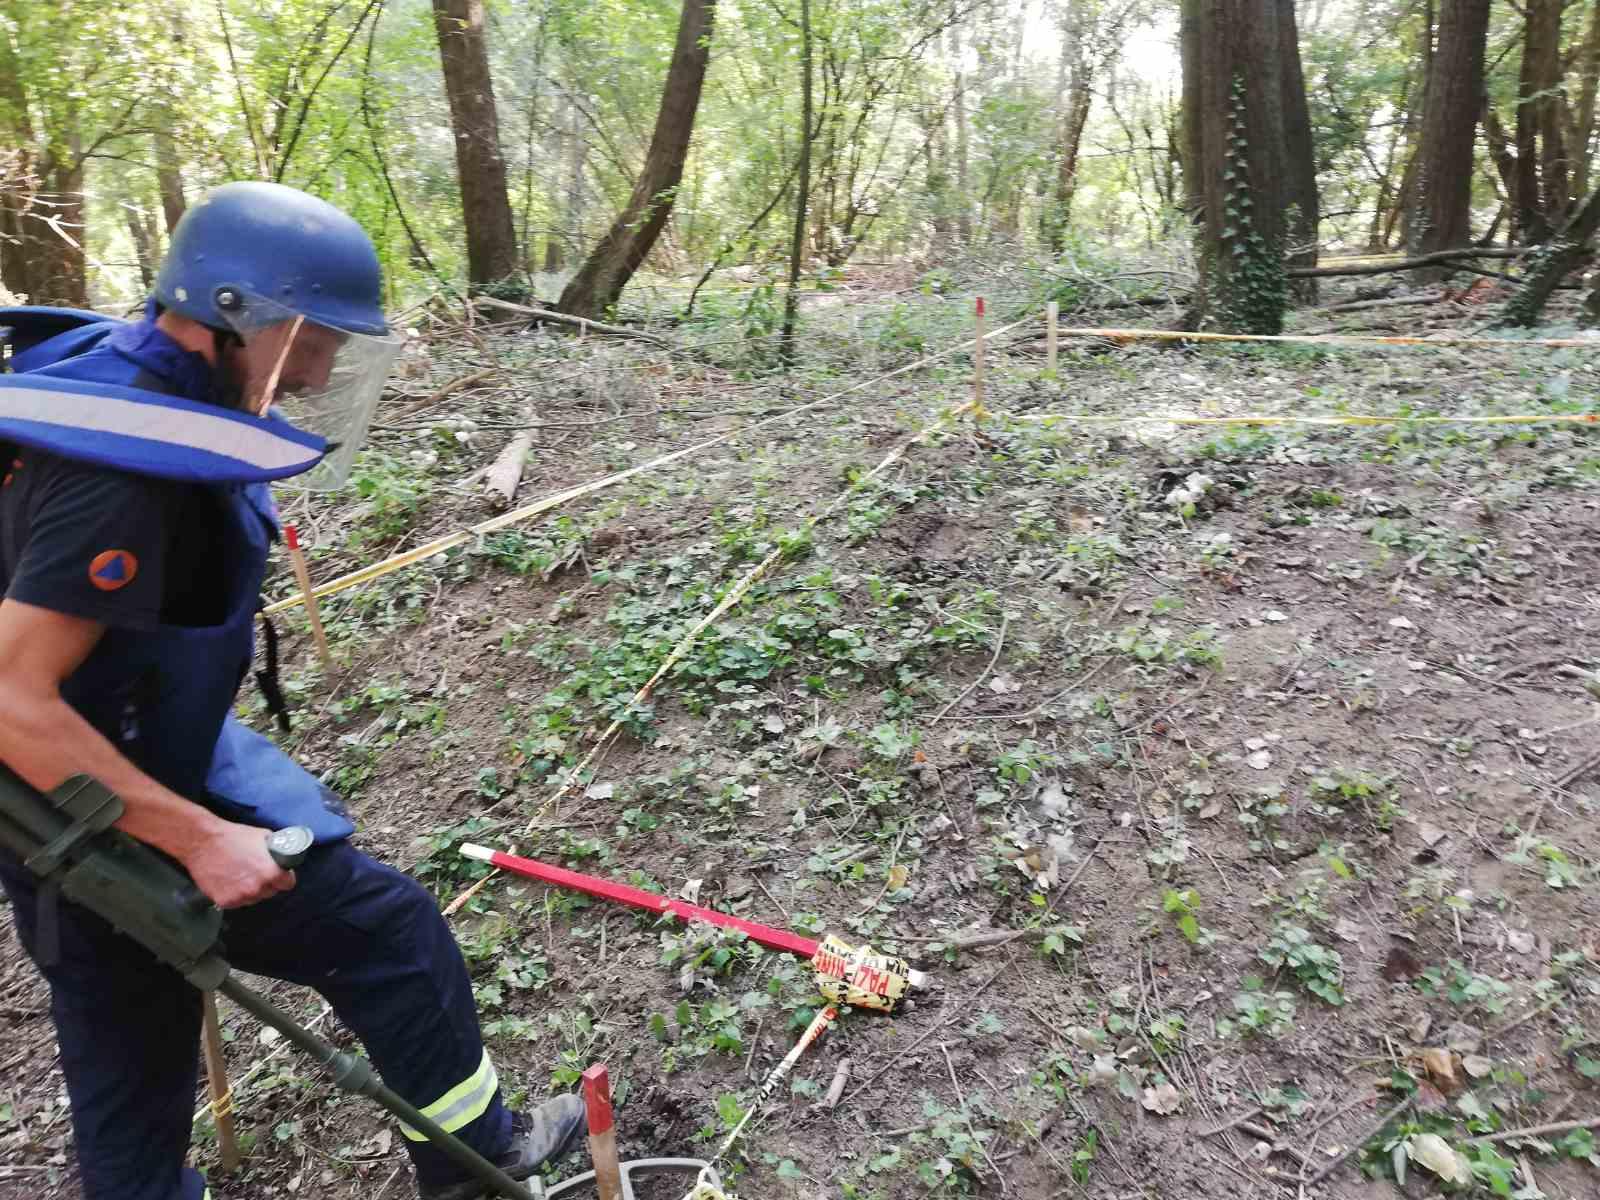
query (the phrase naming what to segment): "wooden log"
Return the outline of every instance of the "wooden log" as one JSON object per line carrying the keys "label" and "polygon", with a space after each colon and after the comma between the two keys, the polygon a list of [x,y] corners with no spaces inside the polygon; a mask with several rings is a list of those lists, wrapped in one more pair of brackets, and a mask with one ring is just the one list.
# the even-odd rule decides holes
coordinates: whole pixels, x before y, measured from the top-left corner
{"label": "wooden log", "polygon": [[[535,442],[536,429],[530,428],[519,431],[497,457],[485,474],[485,487],[493,505],[502,510],[510,506],[520,483],[526,459]],[[525,424],[535,425],[535,415],[530,407]]]}
{"label": "wooden log", "polygon": [[1529,252],[1529,248],[1500,248],[1486,247],[1443,250],[1412,258],[1383,263],[1345,267],[1295,268],[1286,271],[1289,278],[1317,278],[1363,276],[1406,271],[1467,258],[1517,258]]}

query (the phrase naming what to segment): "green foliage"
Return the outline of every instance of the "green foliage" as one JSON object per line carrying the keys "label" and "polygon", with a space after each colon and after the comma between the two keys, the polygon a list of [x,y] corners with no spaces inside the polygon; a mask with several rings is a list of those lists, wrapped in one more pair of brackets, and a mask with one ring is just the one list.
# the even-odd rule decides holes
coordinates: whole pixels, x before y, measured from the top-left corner
{"label": "green foliage", "polygon": [[1309,991],[1331,1005],[1344,1004],[1342,956],[1338,952],[1319,943],[1311,932],[1304,927],[1280,921],[1266,947],[1258,953],[1262,961],[1279,970],[1287,970]]}

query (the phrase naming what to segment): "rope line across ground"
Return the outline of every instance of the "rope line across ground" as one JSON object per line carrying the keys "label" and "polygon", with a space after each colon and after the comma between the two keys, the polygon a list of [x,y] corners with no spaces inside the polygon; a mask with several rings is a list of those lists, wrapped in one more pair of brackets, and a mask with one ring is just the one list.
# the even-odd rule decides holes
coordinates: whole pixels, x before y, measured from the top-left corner
{"label": "rope line across ground", "polygon": [[[979,339],[973,338],[880,375],[755,423],[673,451],[617,473],[552,494],[511,511],[319,585],[312,592],[318,600],[374,580],[398,570],[586,496],[595,494],[619,483],[828,404],[877,383],[883,382],[950,356],[970,347]],[[306,603],[304,594],[297,594],[266,606],[260,613],[266,618]],[[1031,315],[984,334],[985,340],[1016,328],[1033,319]]]}

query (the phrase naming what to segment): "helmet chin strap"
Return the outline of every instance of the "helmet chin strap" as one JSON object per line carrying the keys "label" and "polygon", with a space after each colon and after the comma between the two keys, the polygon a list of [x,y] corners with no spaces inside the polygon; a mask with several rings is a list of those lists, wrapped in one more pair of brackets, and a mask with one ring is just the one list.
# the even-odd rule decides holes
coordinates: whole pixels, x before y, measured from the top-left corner
{"label": "helmet chin strap", "polygon": [[266,383],[258,408],[254,415],[264,416],[270,407],[277,388],[283,366],[304,321],[304,315],[296,315]]}

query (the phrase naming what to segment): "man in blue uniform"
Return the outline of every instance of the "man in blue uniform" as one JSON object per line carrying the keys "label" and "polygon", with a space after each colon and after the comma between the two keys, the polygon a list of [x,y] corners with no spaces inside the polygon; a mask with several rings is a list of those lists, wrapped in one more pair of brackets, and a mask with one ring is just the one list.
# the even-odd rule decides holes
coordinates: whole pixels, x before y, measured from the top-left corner
{"label": "man in blue uniform", "polygon": [[[358,224],[325,202],[277,184],[242,183],[215,189],[180,221],[145,319],[131,324],[68,310],[0,310],[11,331],[10,370],[0,375],[0,760],[41,791],[79,774],[93,776],[125,801],[120,829],[176,859],[226,915],[225,950],[236,968],[312,986],[327,998],[396,1093],[521,1179],[574,1144],[584,1125],[582,1101],[564,1095],[524,1114],[507,1110],[479,1033],[466,967],[431,897],[411,879],[353,849],[344,808],[318,781],[229,714],[238,686],[251,667],[259,588],[277,525],[266,481],[308,471],[336,484],[362,437],[395,349],[381,313],[379,261]],[[185,1165],[197,1076],[201,996],[179,976],[92,914],[45,892],[19,862],[0,851],[0,880],[13,904],[19,936],[49,981],[86,1200],[201,1200],[205,1180]],[[481,1192],[441,1152],[402,1126],[425,1200],[461,1200]],[[262,830],[308,825],[318,843],[296,872],[280,871],[268,853]]]}

